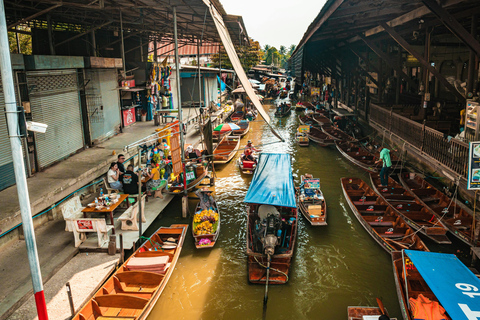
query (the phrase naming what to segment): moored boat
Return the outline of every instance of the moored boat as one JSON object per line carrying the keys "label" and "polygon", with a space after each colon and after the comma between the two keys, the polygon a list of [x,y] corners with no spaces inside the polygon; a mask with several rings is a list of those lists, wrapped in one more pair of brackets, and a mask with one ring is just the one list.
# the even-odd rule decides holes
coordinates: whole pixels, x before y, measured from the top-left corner
{"label": "moored boat", "polygon": [[[381,320],[380,319],[379,317],[383,314],[380,308],[378,307],[353,306],[349,306],[347,309],[348,316],[347,320],[354,320],[377,319]],[[391,320],[396,320],[396,318],[388,318]],[[370,318],[365,318],[368,316]]]}
{"label": "moored boat", "polygon": [[243,120],[245,115],[243,111],[236,111],[238,112],[234,112],[231,116],[230,114],[230,118],[231,122],[236,122],[242,120]]}
{"label": "moored boat", "polygon": [[298,117],[299,120],[302,125],[317,126],[319,125],[310,117],[310,116],[302,114],[301,113]]}
{"label": "moored boat", "polygon": [[379,164],[375,164],[376,159],[375,155],[369,152],[356,144],[349,141],[335,141],[335,145],[338,150],[345,158],[361,168],[368,172],[379,172]]}
{"label": "moored boat", "polygon": [[300,146],[304,147],[308,147],[309,145],[308,133],[310,130],[310,126],[308,125],[300,125],[297,129],[297,131],[295,137],[296,140],[299,145]]}
{"label": "moored boat", "polygon": [[181,252],[188,225],[172,225],[168,227],[161,227],[121,266],[117,270],[79,311],[72,320],[117,319],[142,320],[146,319],[160,297],[172,274]]}
{"label": "moored boat", "polygon": [[466,319],[478,319],[480,311],[478,300],[479,296],[480,281],[455,255],[451,254],[428,252],[422,252],[411,250],[406,250],[392,253],[393,269],[398,299],[404,320],[425,319]]}
{"label": "moored boat", "polygon": [[226,136],[220,141],[216,147],[213,152],[213,164],[225,164],[232,160],[239,148],[240,144],[240,138],[235,136]]}
{"label": "moored boat", "polygon": [[254,173],[257,165],[257,162],[258,157],[256,153],[253,153],[252,155],[256,160],[256,161],[252,161],[244,159],[243,155],[238,158],[237,163],[240,169],[243,174],[249,174],[249,175]]}
{"label": "moored boat", "polygon": [[306,107],[303,103],[304,102],[297,102],[295,106],[295,111],[303,111],[307,108]]}
{"label": "moored boat", "polygon": [[312,127],[310,131],[310,132],[307,133],[308,139],[324,147],[331,146],[329,145],[334,145],[336,139],[334,139],[329,135],[325,133],[319,129],[314,127]]}
{"label": "moored boat", "polygon": [[299,189],[297,192],[297,201],[300,211],[307,221],[313,226],[323,226],[327,225],[327,204],[323,194],[320,188],[320,179],[311,177],[309,174],[301,175],[301,184]]}
{"label": "moored boat", "polygon": [[341,178],[341,184],[346,199],[351,209],[358,220],[375,241],[383,247],[389,253],[403,249],[411,249],[427,251],[429,250],[413,229],[409,227],[402,217],[392,208],[371,188],[362,180],[358,178]]}
{"label": "moored boat", "polygon": [[[463,204],[457,200],[454,201],[449,197],[429,183],[419,175],[414,173],[404,173],[400,175],[400,183],[433,213],[442,218],[442,222],[446,225],[450,232],[465,243],[471,246],[474,246],[474,241],[472,236],[473,212]],[[480,242],[478,240],[475,246],[480,246]]]}
{"label": "moored boat", "polygon": [[[187,178],[186,180],[187,184],[186,190],[190,191],[200,184],[205,177],[207,176],[208,172],[207,168],[201,164],[191,164],[185,167]],[[168,190],[162,193],[178,195],[184,191],[184,182],[182,174],[174,181],[169,181],[168,186]]]}
{"label": "moored boat", "polygon": [[312,117],[316,123],[317,122],[320,126],[328,126],[332,125],[332,123],[330,119],[323,114],[319,113],[314,113],[312,116]]}
{"label": "moored boat", "polygon": [[286,104],[283,104],[283,107],[282,105],[278,106],[276,111],[275,112],[275,117],[284,117],[290,114],[291,108],[292,107]]}
{"label": "moored boat", "polygon": [[400,214],[413,229],[417,230],[432,240],[440,244],[451,244],[451,243],[446,234],[448,230],[437,215],[431,213],[426,206],[419,202],[412,193],[408,191],[391,177],[388,178],[388,187],[381,187],[380,178],[379,174],[375,173],[370,173],[371,182],[374,188],[381,196],[396,212]]}
{"label": "moored boat", "polygon": [[320,126],[323,132],[324,132],[329,135],[333,138],[344,141],[356,141],[358,140],[354,138],[338,128],[334,126]]}
{"label": "moored boat", "polygon": [[250,121],[246,120],[242,120],[235,123],[240,127],[240,129],[232,131],[232,135],[235,136],[241,137],[245,136],[248,132],[250,128]]}
{"label": "moored boat", "polygon": [[[199,249],[212,248],[215,244],[219,236],[220,232],[220,227],[221,221],[220,216],[220,212],[216,201],[212,197],[212,199],[209,203],[209,209],[204,208],[202,211],[202,198],[199,202],[196,207],[195,212],[193,219],[192,226],[192,234],[194,238],[196,248]],[[208,190],[199,190],[198,191],[202,197],[204,193],[212,192]],[[208,194],[206,195],[208,198]]]}
{"label": "moored boat", "polygon": [[[248,263],[248,275],[250,283],[265,284],[283,284],[287,282],[291,264],[291,260],[294,252],[297,235],[297,223],[298,217],[290,158],[289,154],[262,153],[259,158],[259,162],[245,199],[247,206],[247,231],[246,235]],[[275,183],[271,183],[274,176]]]}

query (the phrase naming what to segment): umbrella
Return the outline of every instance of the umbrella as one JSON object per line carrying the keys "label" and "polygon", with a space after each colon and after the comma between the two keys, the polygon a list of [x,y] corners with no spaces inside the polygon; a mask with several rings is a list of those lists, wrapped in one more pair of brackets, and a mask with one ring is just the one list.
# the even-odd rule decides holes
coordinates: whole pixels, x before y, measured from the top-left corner
{"label": "umbrella", "polygon": [[224,123],[219,125],[212,131],[220,132],[220,133],[232,131],[236,130],[240,130],[241,128],[237,125],[233,123]]}

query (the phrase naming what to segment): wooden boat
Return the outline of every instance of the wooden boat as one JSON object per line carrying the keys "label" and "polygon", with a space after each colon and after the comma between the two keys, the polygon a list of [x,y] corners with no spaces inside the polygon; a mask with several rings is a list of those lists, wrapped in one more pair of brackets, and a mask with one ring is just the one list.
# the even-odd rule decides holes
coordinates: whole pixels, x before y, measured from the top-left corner
{"label": "wooden boat", "polygon": [[[257,164],[257,162],[256,161],[252,161],[244,160],[243,155],[238,158],[237,163],[240,169],[243,174],[253,174],[255,171]],[[258,156],[254,153],[252,154],[255,159],[258,159]]]}
{"label": "wooden boat", "polygon": [[319,127],[323,130],[322,131],[329,135],[333,138],[336,138],[337,140],[348,141],[357,141],[357,139],[356,139],[344,132],[338,128],[334,126],[321,126]]}
{"label": "wooden boat", "polygon": [[[365,320],[364,316],[380,316],[383,314],[382,313],[379,307],[375,307],[353,306],[349,306],[347,309],[348,316],[348,320]],[[390,320],[396,320],[396,318],[390,318]],[[373,319],[378,319],[378,317],[376,318],[370,318]]]}
{"label": "wooden boat", "polygon": [[234,112],[230,117],[231,122],[236,122],[244,119],[244,112],[242,111],[236,111],[238,112]]}
{"label": "wooden boat", "polygon": [[306,178],[303,174],[301,177],[301,181],[304,185],[301,190],[297,191],[297,200],[298,206],[301,212],[307,221],[313,226],[327,226],[327,206],[326,201],[320,189],[320,179],[316,178]]}
{"label": "wooden boat", "polygon": [[230,136],[232,133],[232,131],[226,132],[213,131],[212,134],[213,141],[218,141],[222,140],[225,136]]}
{"label": "wooden boat", "polygon": [[246,135],[249,131],[250,127],[250,122],[246,120],[241,120],[235,123],[241,128],[238,130],[233,130],[232,133],[233,136],[242,137]]}
{"label": "wooden boat", "polygon": [[291,106],[287,105],[287,106],[281,110],[278,108],[277,109],[275,112],[275,117],[284,117],[290,114],[291,110]]}
{"label": "wooden boat", "polygon": [[[221,219],[220,218],[220,212],[216,201],[214,201],[211,211],[209,210],[202,210],[199,202],[196,207],[195,212],[192,223],[192,233],[195,243],[196,248],[199,249],[213,248],[219,236],[220,232]],[[201,224],[205,221],[209,221],[211,224],[211,229],[207,226]],[[207,191],[199,191],[203,193]]]}
{"label": "wooden boat", "polygon": [[302,103],[304,102],[298,102],[295,106],[295,111],[304,111],[306,108],[304,104]]}
{"label": "wooden boat", "polygon": [[232,137],[225,137],[220,141],[216,147],[213,152],[214,157],[213,158],[213,164],[225,164],[229,162],[236,154],[239,148],[240,144],[240,137],[230,136]]}
{"label": "wooden boat", "polygon": [[[208,172],[208,170],[200,164],[198,164],[194,165],[195,169],[194,173],[196,177],[195,179],[187,183],[187,191],[190,191],[201,183],[203,179],[207,176]],[[168,186],[168,190],[163,192],[163,193],[176,195],[182,193],[184,190],[183,183],[183,179],[180,183],[176,183],[176,185],[173,181],[169,181]],[[187,173],[187,179],[188,177],[188,171]]]}
{"label": "wooden boat", "polygon": [[404,250],[400,252],[392,252],[392,262],[397,294],[402,314],[405,320],[424,319],[478,319],[479,304],[478,300],[480,284],[479,278],[468,269],[455,255],[451,254],[428,252],[421,252],[409,250]]}
{"label": "wooden boat", "polygon": [[318,126],[318,124],[309,116],[302,114],[301,113],[298,117],[299,120],[302,125]]}
{"label": "wooden boat", "polygon": [[393,179],[394,178],[389,177],[387,187],[380,187],[381,184],[379,174],[374,173],[370,173],[371,182],[374,188],[391,207],[398,213],[403,216],[404,220],[414,229],[417,230],[432,240],[440,244],[451,244],[451,243],[446,234],[448,230],[437,215],[431,213],[428,208],[415,198],[413,194],[409,192]]}
{"label": "wooden boat", "polygon": [[383,247],[388,253],[404,249],[413,249],[417,250],[428,251],[427,247],[413,229],[408,226],[403,217],[390,207],[387,202],[383,199],[371,188],[362,180],[358,178],[341,178],[342,188],[346,199],[351,209],[358,220],[375,241]]}
{"label": "wooden boat", "polygon": [[[263,284],[283,284],[287,282],[297,237],[297,225],[298,217],[290,158],[290,154],[269,154],[261,153],[258,166],[262,170],[256,170],[244,201],[247,203],[247,231],[246,236],[248,263],[248,275],[250,283]],[[275,183],[269,183],[275,174]],[[258,192],[261,188],[262,192]]]}
{"label": "wooden boat", "polygon": [[320,126],[331,126],[332,124],[331,120],[328,117],[321,113],[314,113],[312,117],[316,123],[317,122]]}
{"label": "wooden boat", "polygon": [[368,172],[379,172],[380,164],[374,164],[377,159],[374,154],[371,153],[354,143],[350,142],[344,142],[336,140],[335,143],[337,149],[345,158],[361,168]]}
{"label": "wooden boat", "polygon": [[334,139],[329,135],[325,133],[319,129],[314,127],[313,126],[308,134],[307,132],[308,139],[320,145],[321,146],[326,147],[332,145],[334,145],[336,139]]}
{"label": "wooden boat", "polygon": [[306,132],[298,132],[297,130],[295,137],[296,140],[299,146],[304,147],[308,147],[309,145],[309,139]]}
{"label": "wooden boat", "polygon": [[116,319],[129,320],[137,320],[146,319],[160,297],[174,270],[182,249],[188,226],[175,224],[168,227],[161,227],[121,266],[117,270],[82,308],[78,312],[72,320]]}
{"label": "wooden boat", "polygon": [[[471,210],[458,200],[454,201],[449,197],[422,178],[420,175],[413,173],[404,173],[399,175],[401,184],[410,192],[433,213],[442,218],[442,222],[446,225],[450,232],[468,245],[473,246],[474,242],[472,235],[473,212]],[[477,242],[476,246],[480,246],[480,242]]]}

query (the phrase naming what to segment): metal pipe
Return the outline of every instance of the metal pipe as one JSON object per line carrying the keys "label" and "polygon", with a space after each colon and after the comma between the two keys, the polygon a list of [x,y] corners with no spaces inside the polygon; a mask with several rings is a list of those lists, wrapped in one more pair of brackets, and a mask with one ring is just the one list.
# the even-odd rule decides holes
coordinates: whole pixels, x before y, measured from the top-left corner
{"label": "metal pipe", "polygon": [[124,46],[123,29],[123,23],[122,12],[120,9],[120,18],[121,36],[121,50],[123,69],[123,74],[124,80],[126,77],[126,73],[125,56]]}
{"label": "metal pipe", "polygon": [[17,53],[20,54],[21,54],[21,49],[20,44],[19,33],[17,31],[17,25],[15,28],[16,32],[15,33],[16,39],[17,49]]}
{"label": "metal pipe", "polygon": [[55,55],[55,47],[53,43],[53,32],[51,19],[51,15],[49,13],[47,16],[47,25],[48,41],[51,55]]}
{"label": "metal pipe", "polygon": [[97,53],[96,42],[95,30],[92,30],[91,35],[92,39],[93,55],[95,57],[97,57]]}
{"label": "metal pipe", "polygon": [[31,271],[33,288],[38,316],[39,320],[44,320],[48,319],[39,260],[36,245],[29,194],[26,178],[21,140],[19,134],[17,108],[9,47],[6,18],[3,0],[0,0],[0,66],[8,127],[18,196],[22,220],[28,259]]}
{"label": "metal pipe", "polygon": [[[202,98],[201,87],[202,87],[201,83],[201,79],[200,60],[200,41],[201,40],[197,39],[197,66],[198,78],[199,94],[199,98],[200,114],[201,120],[199,124],[200,125],[201,123],[201,129],[202,127],[200,138],[201,136],[201,141],[202,145],[204,145],[203,132],[203,114],[201,111],[202,105]],[[206,108],[206,101],[204,104]]]}

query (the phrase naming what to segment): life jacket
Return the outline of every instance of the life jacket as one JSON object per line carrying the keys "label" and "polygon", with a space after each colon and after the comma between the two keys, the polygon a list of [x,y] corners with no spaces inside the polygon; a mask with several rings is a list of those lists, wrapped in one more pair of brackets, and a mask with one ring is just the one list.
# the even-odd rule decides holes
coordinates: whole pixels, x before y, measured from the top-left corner
{"label": "life jacket", "polygon": [[419,294],[417,299],[411,298],[409,300],[410,306],[414,319],[415,320],[449,320],[445,314],[445,310],[438,302],[429,300],[429,299],[421,294]]}

